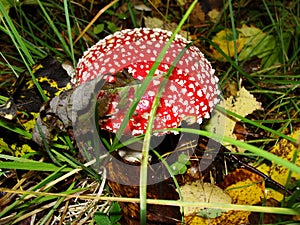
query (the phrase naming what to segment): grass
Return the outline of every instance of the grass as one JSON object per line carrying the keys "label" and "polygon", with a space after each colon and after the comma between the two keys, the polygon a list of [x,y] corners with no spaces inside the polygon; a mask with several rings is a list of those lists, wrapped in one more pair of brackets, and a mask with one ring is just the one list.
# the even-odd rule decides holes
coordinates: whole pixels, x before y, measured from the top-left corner
{"label": "grass", "polygon": [[[239,5],[234,1],[228,1],[220,13],[216,23],[205,21],[205,26],[198,28],[190,22],[185,23],[184,28],[189,29],[200,41],[196,43],[211,60],[220,80],[220,85],[226,98],[229,83],[233,81],[243,85],[263,103],[264,111],[256,111],[252,117],[245,118],[227,110],[227,114],[240,119],[245,126],[254,133],[262,133],[266,138],[259,141],[250,139],[249,144],[223,137],[232,145],[243,146],[257,157],[273,161],[299,174],[299,167],[266,151],[279,138],[288,140],[296,145],[299,141],[289,136],[299,125],[300,80],[299,33],[300,1],[295,1],[285,4],[280,1],[263,1],[255,3],[263,10],[259,11],[254,7]],[[109,210],[109,201],[126,202],[141,202],[141,223],[146,224],[146,203],[169,205],[204,205],[208,208],[215,208],[216,204],[199,202],[195,203],[176,201],[146,199],[146,159],[143,163],[141,174],[140,199],[132,199],[113,197],[105,183],[105,175],[102,169],[100,175],[86,164],[80,163],[75,152],[60,152],[60,149],[72,149],[71,143],[64,142],[59,148],[51,146],[50,150],[54,162],[42,151],[26,154],[19,159],[2,150],[9,147],[1,143],[1,177],[11,174],[14,187],[7,191],[6,183],[0,183],[0,191],[9,194],[1,200],[9,202],[9,206],[1,208],[0,219],[17,222],[35,214],[39,224],[45,224],[59,214],[63,218],[69,218],[69,223],[88,221],[94,218],[86,212],[97,211],[106,214]],[[55,56],[62,62],[67,59],[74,65],[85,50],[101,38],[115,31],[107,21],[116,23],[119,28],[131,28],[140,26],[138,17],[142,14],[131,4],[127,12],[118,11],[119,7],[131,1],[115,1],[103,10],[105,6],[90,3],[72,2],[66,0],[59,2],[37,0],[31,5],[26,5],[27,1],[11,6],[8,12],[5,2],[0,1],[0,11],[3,19],[0,25],[0,39],[2,60],[0,60],[1,76],[11,75],[10,79],[19,76],[21,71],[28,70],[45,101],[47,99],[30,68],[47,55]],[[275,37],[276,41],[276,48],[259,62],[264,62],[254,72],[249,64],[257,59],[256,56],[239,61],[239,54],[237,50],[238,28],[244,24],[252,25]],[[219,207],[227,209],[295,215],[300,213],[295,208],[256,206],[242,206],[230,204]],[[211,41],[214,35],[225,28],[232,29],[234,44],[234,57],[230,57],[219,47]],[[177,4],[167,6],[161,3],[162,14],[168,12],[165,17],[171,22],[175,22],[179,24],[175,33],[180,29],[182,18],[186,19],[182,13],[184,7]],[[0,121],[1,129],[11,130],[26,138],[31,138],[30,132],[12,126],[4,121]],[[0,100],[3,104],[8,97],[4,94],[12,83],[0,78],[1,96]],[[79,218],[70,218],[66,216],[77,203],[87,205],[82,207]],[[143,150],[145,159],[149,151],[149,141],[153,132],[147,128]],[[210,52],[209,45],[211,45],[226,58],[226,62],[218,62]],[[215,138],[210,133],[196,130],[184,130],[188,132]],[[103,31],[96,35],[92,28],[103,23]],[[11,202],[8,197],[18,193],[20,198]],[[144,82],[139,97],[141,97],[148,84]],[[36,211],[30,212],[36,204],[43,207]],[[133,112],[136,105],[132,105],[128,115]],[[62,177],[69,182],[62,185]],[[33,9],[37,10],[35,14],[29,13]],[[126,119],[120,130],[125,128]],[[51,210],[46,213],[44,206]],[[15,179],[20,171],[20,179]],[[157,13],[153,10],[152,16]],[[154,74],[155,67],[151,70]],[[101,201],[95,204],[95,200]],[[35,178],[31,181],[34,174]]]}

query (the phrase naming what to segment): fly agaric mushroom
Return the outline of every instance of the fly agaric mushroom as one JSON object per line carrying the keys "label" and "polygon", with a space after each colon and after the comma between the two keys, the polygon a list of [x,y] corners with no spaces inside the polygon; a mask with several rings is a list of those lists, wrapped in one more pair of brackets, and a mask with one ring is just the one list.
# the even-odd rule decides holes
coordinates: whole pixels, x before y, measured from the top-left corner
{"label": "fly agaric mushroom", "polygon": [[[146,129],[153,101],[158,91],[163,77],[168,71],[170,67],[182,50],[186,48],[184,53],[176,64],[164,88],[156,114],[153,126],[153,131],[169,128],[175,128],[180,126],[182,121],[202,123],[203,118],[209,118],[213,108],[219,101],[218,79],[214,74],[214,70],[209,62],[198,48],[194,46],[186,47],[190,42],[181,36],[177,34],[175,38],[168,49],[155,73],[153,78],[137,106],[124,133],[130,133],[134,135],[144,134]],[[84,53],[84,56],[80,59],[76,69],[77,76],[72,79],[73,84],[76,86],[102,75],[107,74],[114,74],[119,71],[126,69],[132,78],[140,81],[144,80],[157,57],[165,45],[172,35],[170,31],[159,29],[138,28],[122,30],[101,40]],[[101,129],[105,129],[115,133],[118,131],[128,107],[122,107],[118,106],[124,94],[116,91],[111,95],[111,100],[107,109],[107,114],[112,116],[101,123]],[[135,84],[127,88],[126,100],[129,105],[133,100],[135,91],[134,90]],[[113,83],[116,81],[111,76],[107,76],[106,82]],[[167,132],[155,133],[159,135]]]}

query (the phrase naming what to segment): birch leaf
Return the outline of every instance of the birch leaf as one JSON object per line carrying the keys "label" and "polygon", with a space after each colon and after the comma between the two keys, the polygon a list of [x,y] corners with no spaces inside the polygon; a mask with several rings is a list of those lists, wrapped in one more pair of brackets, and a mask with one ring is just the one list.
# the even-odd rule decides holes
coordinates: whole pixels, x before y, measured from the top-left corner
{"label": "birch leaf", "polygon": [[[253,205],[257,203],[261,202],[264,196],[264,184],[263,180],[260,176],[250,172],[244,169],[238,169],[230,174],[226,176],[222,185],[226,188],[225,192],[221,189],[220,189],[223,196],[226,192],[226,198],[230,197],[231,202],[232,203],[236,204]],[[205,211],[200,207],[196,209],[199,211],[196,216],[192,214],[195,210],[191,209],[191,210],[184,208],[186,217],[185,218],[185,223],[191,225],[210,225],[229,224],[233,225],[248,224],[248,216],[252,213],[247,211],[241,211],[231,210],[227,212],[222,211],[222,215],[217,211],[208,211],[203,217],[199,216]],[[205,193],[210,193],[209,189],[206,190],[205,186],[201,186],[198,184],[196,189],[182,189],[182,193],[184,201],[195,201],[195,199],[203,200],[201,189],[205,189]],[[215,217],[205,218],[209,215],[219,215],[219,217]],[[218,194],[214,192],[211,194],[214,194],[216,199],[220,198]],[[218,200],[217,202],[226,204],[230,202],[223,201]],[[191,196],[187,199],[186,196]],[[195,193],[196,191],[201,193]],[[215,201],[209,201],[214,203]]]}
{"label": "birch leaf", "polygon": [[[299,150],[294,144],[290,142],[285,139],[282,139],[274,146],[270,149],[270,153],[272,153],[278,156],[291,162],[295,161],[296,165],[300,166],[300,155]],[[258,169],[266,174],[267,174],[274,180],[284,186],[287,184],[290,171],[286,168],[280,165],[275,165],[277,164],[272,163],[272,165],[270,166],[263,164],[257,167],[257,169]],[[273,198],[279,201],[283,200],[283,195],[280,193],[274,190],[269,190],[267,194],[268,199],[269,198]],[[289,135],[297,140],[300,134],[300,128],[293,133]],[[291,180],[300,180],[300,174],[292,173],[291,176]]]}
{"label": "birch leaf", "polygon": [[[199,180],[188,184],[181,186],[181,192],[184,201],[193,202],[193,201],[202,202],[221,203],[226,204],[230,204],[231,202],[231,197],[228,195],[220,188],[219,187],[209,183],[203,183]],[[184,207],[185,216],[186,215],[191,215],[204,209],[204,208],[200,206],[198,207]]]}
{"label": "birch leaf", "polygon": [[[256,110],[262,110],[262,108],[261,103],[257,101],[255,97],[251,94],[243,87],[237,92],[237,93],[236,97],[231,96],[225,100],[222,104],[224,105],[225,109],[244,117],[252,113]],[[229,137],[236,139],[236,137],[234,133],[233,135],[234,128],[239,119],[230,117],[229,115],[225,115],[222,113],[218,111],[216,111],[213,115],[208,126],[205,128],[208,130],[218,130],[221,128],[217,127],[220,124],[224,124],[223,120],[224,122],[225,120],[224,135],[224,136]],[[232,151],[235,150],[232,146],[225,146]],[[238,147],[238,152],[242,152],[245,150],[243,149]],[[221,143],[225,145],[227,144],[225,143]]]}

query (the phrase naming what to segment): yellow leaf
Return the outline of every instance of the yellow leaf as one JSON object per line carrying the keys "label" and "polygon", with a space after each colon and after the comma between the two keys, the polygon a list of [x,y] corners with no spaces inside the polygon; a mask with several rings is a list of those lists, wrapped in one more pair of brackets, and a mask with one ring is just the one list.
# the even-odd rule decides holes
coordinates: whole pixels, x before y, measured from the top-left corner
{"label": "yellow leaf", "polygon": [[216,22],[218,17],[220,16],[220,11],[216,9],[212,9],[212,10],[208,12],[208,15],[211,21]]}
{"label": "yellow leaf", "polygon": [[37,113],[31,112],[33,113],[29,113],[34,117],[32,119],[27,121],[22,124],[26,131],[32,132],[33,129],[35,125],[37,117],[39,116],[39,113]]}
{"label": "yellow leaf", "polygon": [[[274,146],[270,149],[270,152],[278,156],[291,162],[293,162],[294,157],[296,157],[295,160],[295,164],[299,166],[300,166],[300,156],[299,151],[295,145],[285,139],[282,139]],[[283,166],[272,163],[272,165],[270,166],[263,164],[257,167],[257,169],[258,169],[266,174],[270,174],[269,175],[271,178],[284,186],[287,184],[289,174],[289,170]],[[267,198],[271,198],[272,197],[279,201],[281,201],[283,197],[283,195],[278,192],[274,190],[270,190],[267,194]],[[298,180],[300,179],[300,174],[294,173],[294,171],[291,175],[292,180],[293,179]],[[300,134],[300,130],[298,130],[293,133],[290,136],[296,139],[297,139]]]}
{"label": "yellow leaf", "polygon": [[[230,57],[233,57],[235,53],[234,45],[233,34],[231,30],[226,29],[219,32],[216,35],[212,40],[215,44],[219,46],[219,47],[224,53]],[[238,53],[241,51],[245,44],[245,42],[244,38],[238,38],[236,41],[236,45],[237,47],[236,52]],[[210,47],[213,52],[213,56],[217,59],[221,61],[225,61],[225,58],[216,50],[211,46]]]}
{"label": "yellow leaf", "polygon": [[234,204],[253,205],[259,203],[264,196],[265,187],[263,178],[258,175],[251,172],[245,169],[236,169],[235,171],[226,176],[222,184],[222,186],[226,187],[225,191],[232,199]]}
{"label": "yellow leaf", "polygon": [[226,224],[235,225],[248,224],[248,217],[251,213],[252,212],[244,211],[232,211],[231,209],[231,211],[223,213],[221,217],[219,217],[212,219],[207,219],[197,216],[188,216],[184,218],[185,223],[183,224],[190,225],[215,225]]}
{"label": "yellow leaf", "polygon": [[0,153],[5,152],[12,153],[12,152],[8,145],[3,139],[4,138],[0,138]]}
{"label": "yellow leaf", "polygon": [[[264,197],[264,191],[265,191],[263,179],[258,175],[248,171],[244,169],[238,169],[230,174],[226,176],[223,184],[222,185],[226,187],[225,191],[231,198],[232,203],[236,204],[253,205],[259,203]],[[210,219],[206,219],[198,216],[194,213],[187,216],[185,216],[185,224],[194,225],[211,225],[228,224],[233,225],[248,224],[248,216],[252,213],[247,211],[235,211],[231,210],[227,212],[223,212],[221,216],[216,218]],[[194,201],[199,196],[194,195]],[[194,193],[194,189],[191,189],[190,192]],[[222,195],[225,193],[222,189]],[[203,200],[201,196],[199,200]],[[201,190],[198,186],[198,191]]]}
{"label": "yellow leaf", "polygon": [[238,182],[226,188],[226,192],[232,197],[237,204],[249,205],[253,205],[257,203],[261,202],[261,200],[264,196],[264,194],[261,188],[256,184],[252,181],[248,179],[247,180]]}

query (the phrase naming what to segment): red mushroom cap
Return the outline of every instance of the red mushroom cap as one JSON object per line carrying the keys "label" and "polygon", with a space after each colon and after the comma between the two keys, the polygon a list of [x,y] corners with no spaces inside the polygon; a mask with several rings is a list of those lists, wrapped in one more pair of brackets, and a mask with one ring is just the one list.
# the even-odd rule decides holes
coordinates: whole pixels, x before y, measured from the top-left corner
{"label": "red mushroom cap", "polygon": [[[213,108],[219,101],[220,91],[218,87],[218,79],[214,74],[214,70],[209,62],[198,48],[194,46],[190,46],[179,60],[167,82],[161,97],[153,126],[153,131],[168,128],[175,128],[180,126],[182,119],[201,124],[203,118],[209,118]],[[72,80],[74,85],[81,84],[104,74],[113,73],[127,69],[134,79],[143,80],[147,75],[154,62],[164,46],[171,36],[171,32],[160,29],[137,28],[135,29],[127,29],[108,36],[100,41],[89,49],[79,61],[76,69],[77,77]],[[144,134],[146,129],[153,101],[158,91],[163,76],[168,70],[178,55],[189,42],[184,38],[177,34],[155,73],[154,77],[137,106],[136,110],[129,122],[126,131],[134,135]],[[129,106],[123,107],[117,107],[122,97],[120,93],[116,92],[111,95],[112,99],[107,113],[113,116],[101,124],[101,128],[111,131],[116,133],[120,125]],[[134,92],[134,87],[128,88],[127,99],[128,103],[133,102]],[[110,77],[106,82],[115,82]]]}

